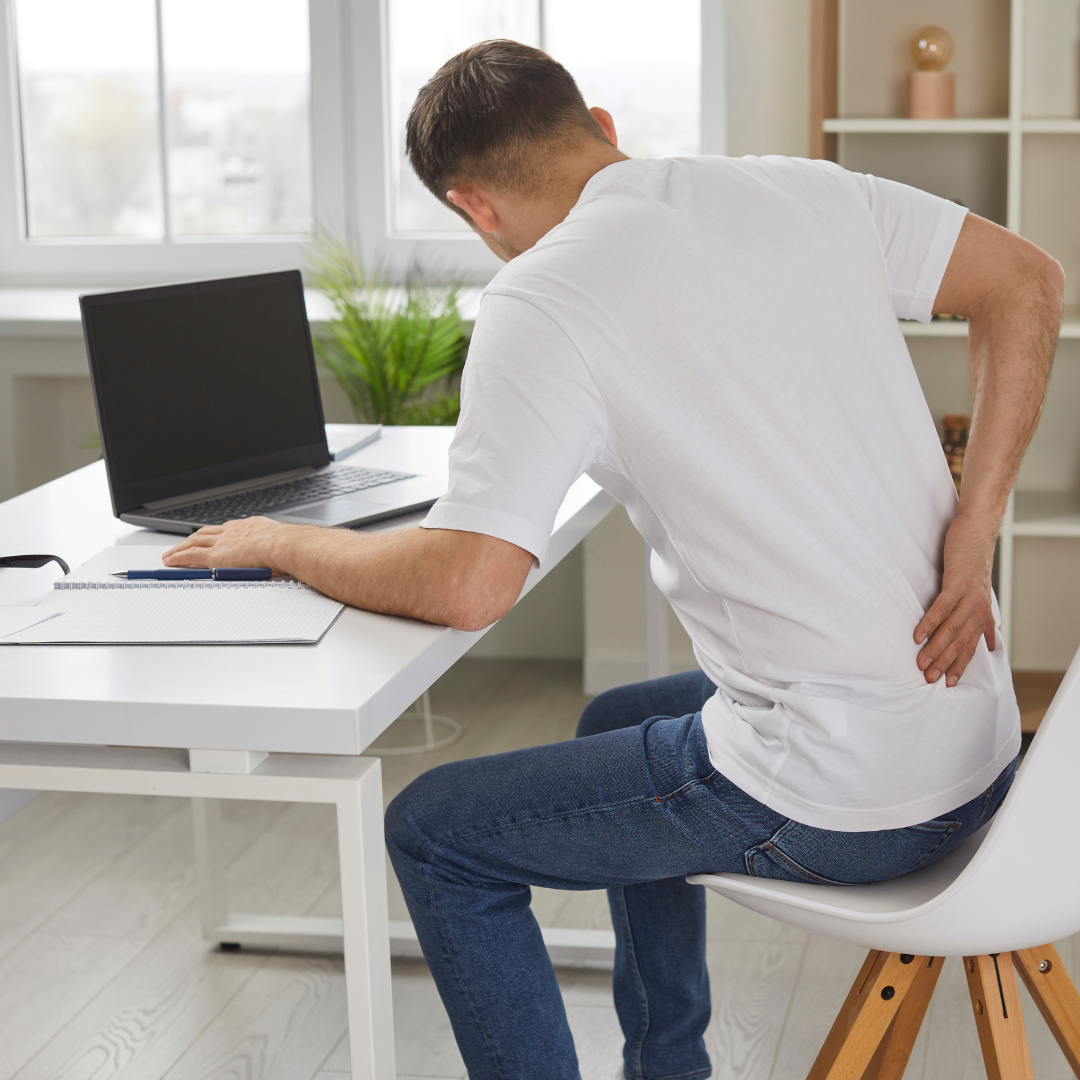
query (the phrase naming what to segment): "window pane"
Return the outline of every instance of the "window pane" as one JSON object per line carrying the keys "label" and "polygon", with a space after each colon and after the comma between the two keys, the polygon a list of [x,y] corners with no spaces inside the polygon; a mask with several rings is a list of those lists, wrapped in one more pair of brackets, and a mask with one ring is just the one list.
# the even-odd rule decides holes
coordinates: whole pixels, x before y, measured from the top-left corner
{"label": "window pane", "polygon": [[90,236],[160,237],[163,231],[157,97],[155,8],[151,0],[16,0],[15,14],[28,228],[30,237]]}
{"label": "window pane", "polygon": [[405,156],[404,124],[419,89],[448,59],[474,43],[493,38],[508,38],[536,46],[539,42],[539,10],[537,0],[389,0],[389,16],[391,115],[393,127],[393,165],[392,202],[393,227],[396,232],[469,231],[465,222],[428,192],[416,177]]}
{"label": "window pane", "polygon": [[271,234],[303,234],[312,231],[310,110],[310,56],[307,0],[162,0],[171,229],[174,235]]}
{"label": "window pane", "polygon": [[621,150],[632,157],[663,157],[700,153],[700,0],[668,0],[660,6],[653,0],[620,0],[615,18],[610,0],[545,0],[545,49],[575,76],[588,105],[604,107],[613,117]]}

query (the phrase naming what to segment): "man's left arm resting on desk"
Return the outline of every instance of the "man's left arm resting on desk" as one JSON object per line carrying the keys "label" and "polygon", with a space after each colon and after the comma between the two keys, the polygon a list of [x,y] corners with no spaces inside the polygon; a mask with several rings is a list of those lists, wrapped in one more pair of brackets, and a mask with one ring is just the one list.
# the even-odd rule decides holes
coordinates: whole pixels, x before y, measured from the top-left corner
{"label": "man's left arm resting on desk", "polygon": [[327,595],[358,608],[417,619],[464,630],[478,630],[498,620],[515,604],[535,559],[531,553],[516,545],[481,533],[417,527],[394,532],[370,534],[312,526],[285,525],[262,518],[250,518],[198,530],[165,555],[166,566],[266,566],[299,579]]}

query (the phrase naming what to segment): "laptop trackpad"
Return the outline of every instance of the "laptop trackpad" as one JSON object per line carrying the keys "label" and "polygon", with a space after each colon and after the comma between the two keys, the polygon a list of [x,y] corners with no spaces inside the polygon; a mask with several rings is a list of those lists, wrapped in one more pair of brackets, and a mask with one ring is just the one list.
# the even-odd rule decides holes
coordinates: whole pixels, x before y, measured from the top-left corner
{"label": "laptop trackpad", "polygon": [[318,503],[278,512],[272,516],[278,520],[319,524],[353,521],[385,510],[391,504],[372,500],[343,496]]}

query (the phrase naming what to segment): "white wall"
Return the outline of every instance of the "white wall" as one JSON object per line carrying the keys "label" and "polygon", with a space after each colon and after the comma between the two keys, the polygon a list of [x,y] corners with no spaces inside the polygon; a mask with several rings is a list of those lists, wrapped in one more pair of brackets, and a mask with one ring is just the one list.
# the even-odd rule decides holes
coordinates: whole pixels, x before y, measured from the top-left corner
{"label": "white wall", "polygon": [[727,125],[728,153],[733,156],[774,154],[805,156],[808,152],[809,0],[726,0]]}
{"label": "white wall", "polygon": [[[584,686],[586,693],[594,694],[610,688],[646,678],[645,643],[645,546],[622,507],[618,507],[584,540]],[[675,672],[697,667],[690,640],[669,608],[669,637],[670,671]]]}

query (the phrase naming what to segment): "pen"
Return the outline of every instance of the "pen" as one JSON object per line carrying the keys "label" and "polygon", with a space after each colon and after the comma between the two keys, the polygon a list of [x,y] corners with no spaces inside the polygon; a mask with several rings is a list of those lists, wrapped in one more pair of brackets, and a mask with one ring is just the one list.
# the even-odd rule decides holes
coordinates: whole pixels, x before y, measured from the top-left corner
{"label": "pen", "polygon": [[268,568],[254,567],[234,568],[167,568],[148,570],[134,570],[114,572],[113,576],[130,579],[170,580],[258,581],[272,579],[272,571]]}

